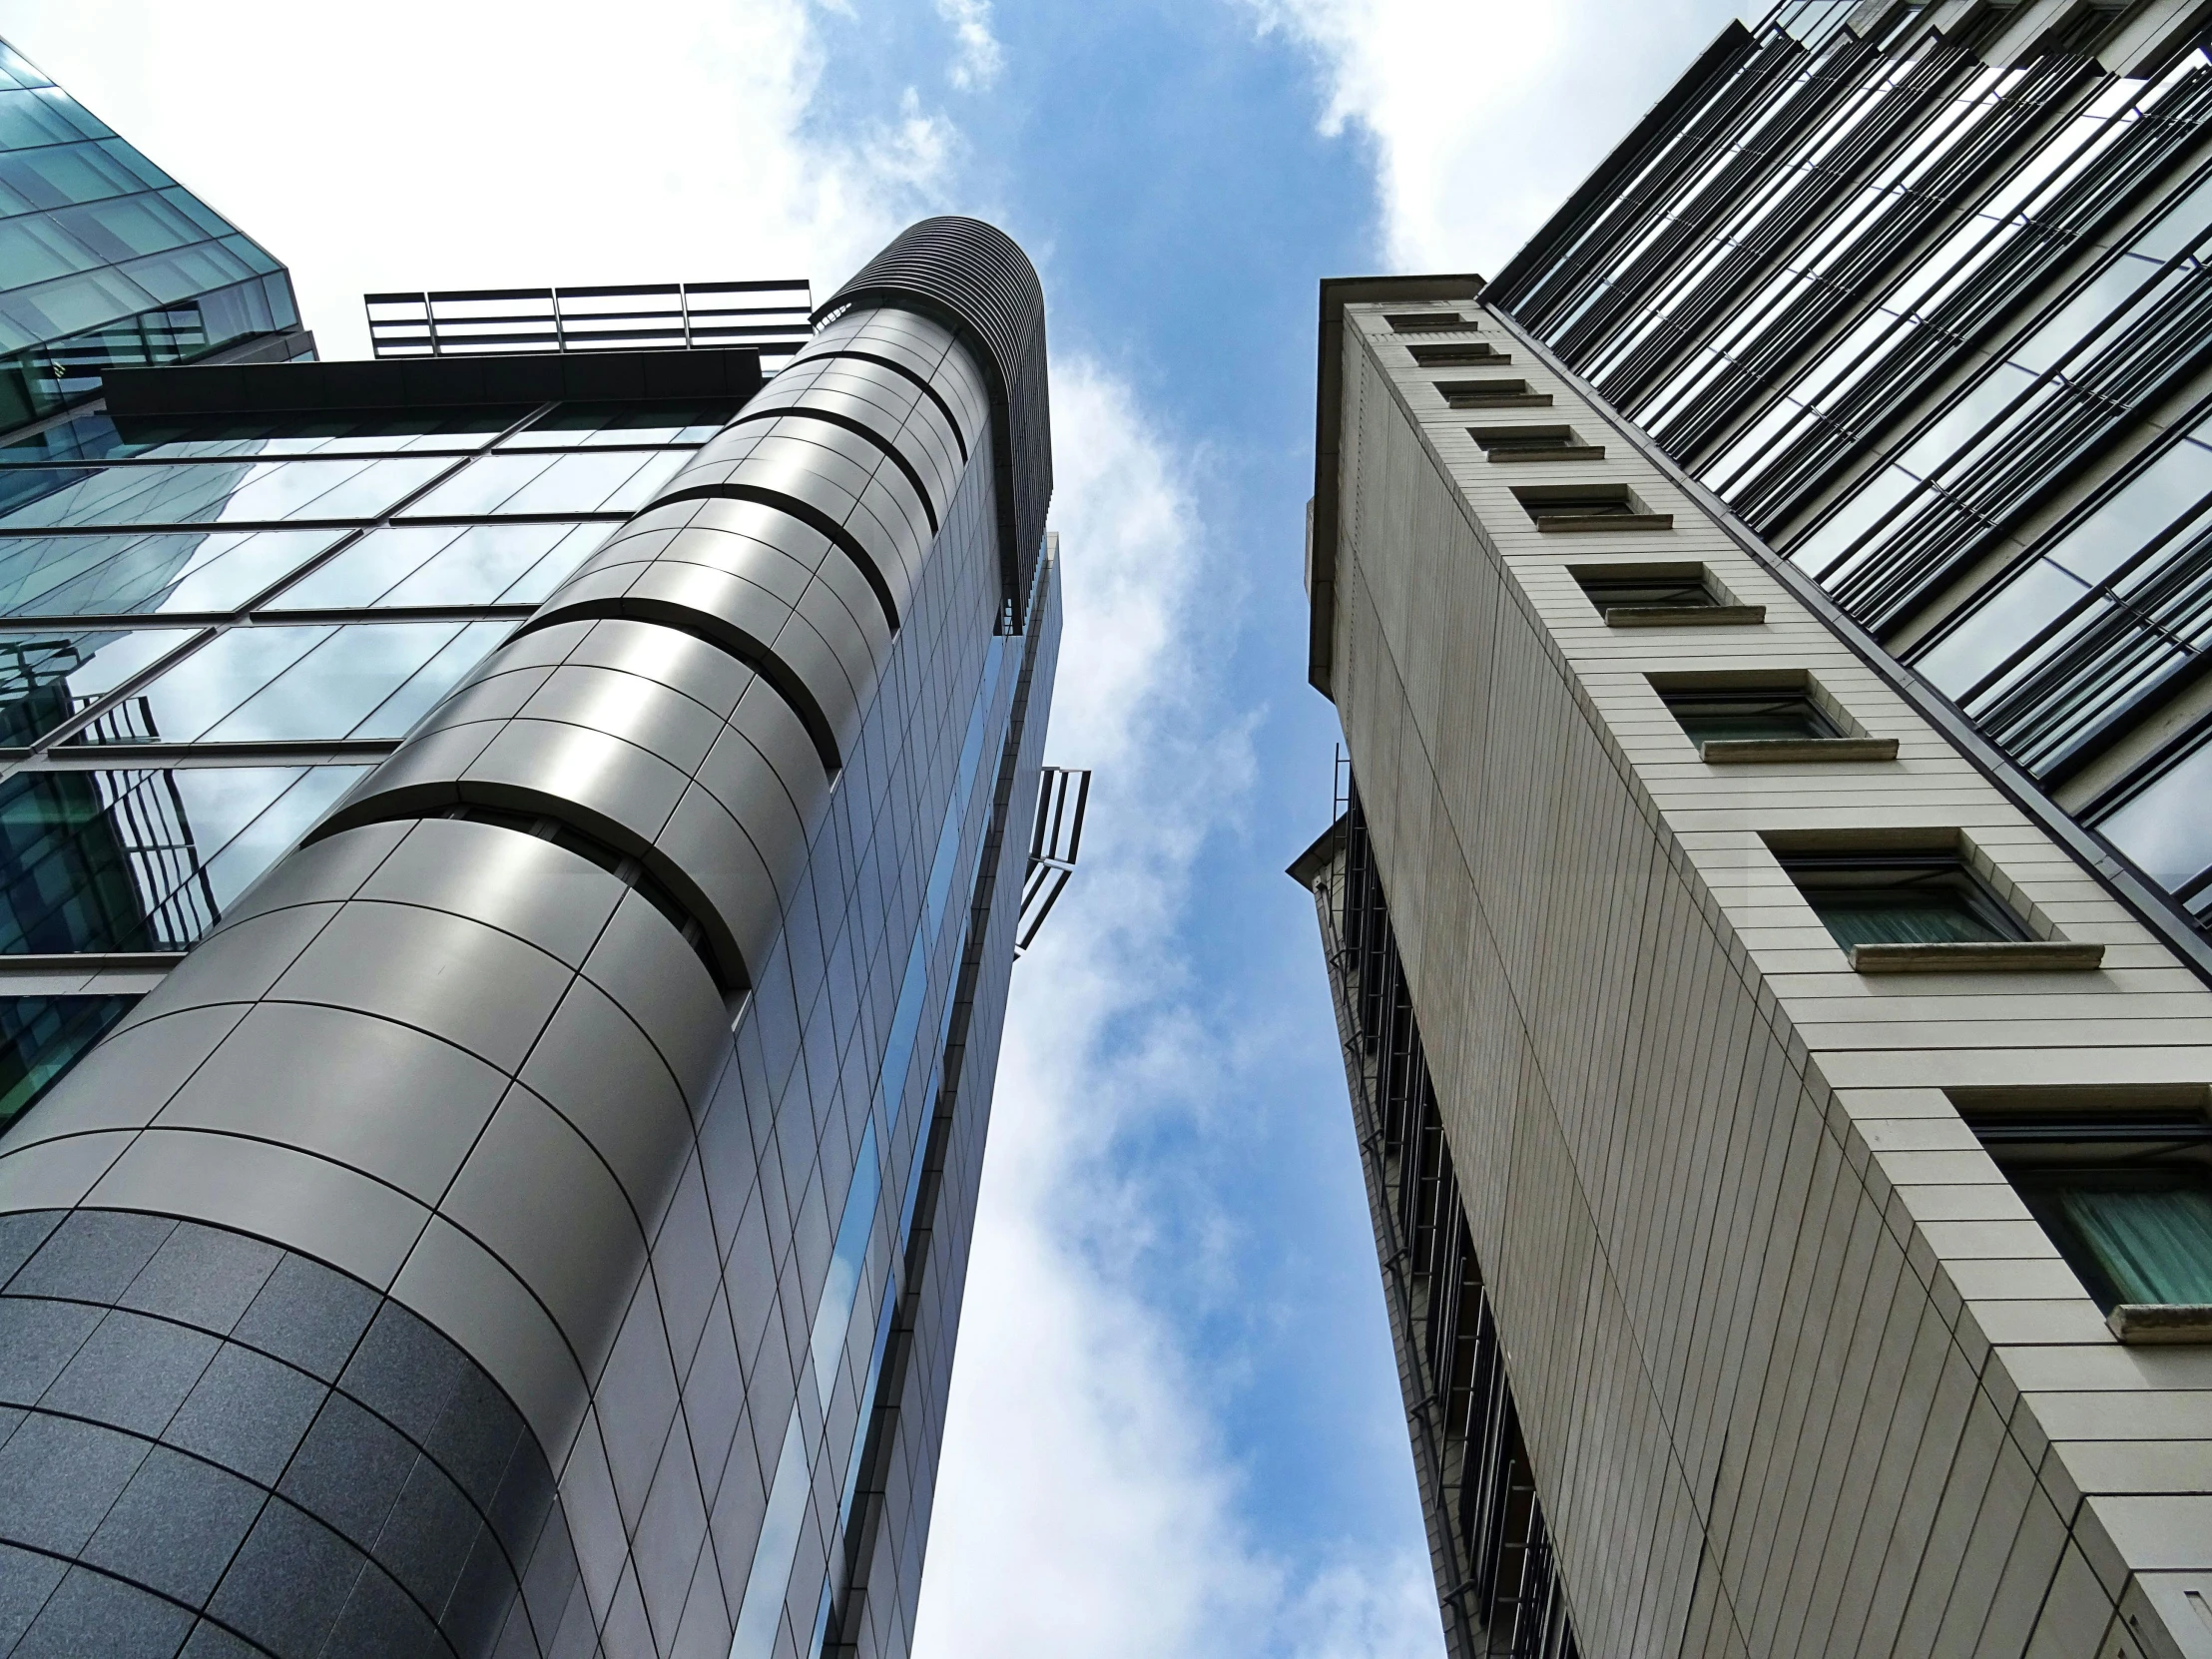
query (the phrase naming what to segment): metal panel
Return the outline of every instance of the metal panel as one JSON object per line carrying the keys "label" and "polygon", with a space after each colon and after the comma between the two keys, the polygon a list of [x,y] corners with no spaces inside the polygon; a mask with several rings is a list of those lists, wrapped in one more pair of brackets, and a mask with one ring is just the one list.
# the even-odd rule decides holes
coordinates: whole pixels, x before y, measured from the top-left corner
{"label": "metal panel", "polygon": [[[237,1136],[158,1128],[145,1130],[83,1200],[88,1206],[182,1216],[284,1244],[379,1288],[389,1287],[430,1213],[386,1184],[335,1163],[283,1146]],[[10,1160],[0,1158],[0,1187]]]}
{"label": "metal panel", "polygon": [[400,830],[405,838],[359,890],[362,898],[416,904],[472,919],[520,938],[570,966],[580,966],[626,889],[620,881],[576,853],[541,838],[494,826],[455,820],[432,819],[376,828]]}
{"label": "metal panel", "polygon": [[267,1001],[253,1008],[159,1114],[155,1124],[164,1129],[197,1129],[282,1142],[374,1177],[433,1207],[437,1203],[507,1087],[508,1075],[462,1049],[402,1024],[345,1009]]}

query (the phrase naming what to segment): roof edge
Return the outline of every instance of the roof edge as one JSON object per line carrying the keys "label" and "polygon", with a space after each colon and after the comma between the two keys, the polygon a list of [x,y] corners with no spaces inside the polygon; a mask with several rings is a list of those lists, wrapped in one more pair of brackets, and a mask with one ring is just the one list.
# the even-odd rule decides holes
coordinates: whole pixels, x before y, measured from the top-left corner
{"label": "roof edge", "polygon": [[1349,303],[1424,302],[1477,299],[1484,289],[1485,278],[1472,273],[1323,278],[1319,285],[1319,327],[1314,492],[1309,505],[1306,580],[1310,602],[1309,680],[1316,690],[1333,699],[1331,683],[1335,612],[1335,584],[1339,516],[1338,475],[1342,422],[1343,309]]}

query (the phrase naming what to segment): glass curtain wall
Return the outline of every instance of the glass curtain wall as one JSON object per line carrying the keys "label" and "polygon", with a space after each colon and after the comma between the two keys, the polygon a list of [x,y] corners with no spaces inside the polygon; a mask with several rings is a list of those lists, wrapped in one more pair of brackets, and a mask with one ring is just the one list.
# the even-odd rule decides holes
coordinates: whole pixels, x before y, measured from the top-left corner
{"label": "glass curtain wall", "polygon": [[265,424],[135,428],[79,461],[0,459],[0,1128],[35,1101],[226,907],[736,411],[735,405],[549,404],[359,417],[297,417]]}
{"label": "glass curtain wall", "polygon": [[2212,654],[2212,35],[2158,22],[2148,5],[2086,8],[2040,39],[2014,38],[2010,9],[1789,6],[1724,40],[1680,90],[1675,118],[1623,145],[1599,188],[1574,201],[1503,272],[1484,296],[1513,315],[1970,719],[2048,791],[2163,882],[2211,929],[2212,805],[2200,788],[2212,715],[2203,690]]}
{"label": "glass curtain wall", "polygon": [[[101,367],[186,361],[252,338],[297,329],[299,320],[287,274],[276,260],[154,165],[7,45],[0,41],[0,431],[31,422],[94,394]],[[45,447],[76,449],[76,434],[64,431]]]}

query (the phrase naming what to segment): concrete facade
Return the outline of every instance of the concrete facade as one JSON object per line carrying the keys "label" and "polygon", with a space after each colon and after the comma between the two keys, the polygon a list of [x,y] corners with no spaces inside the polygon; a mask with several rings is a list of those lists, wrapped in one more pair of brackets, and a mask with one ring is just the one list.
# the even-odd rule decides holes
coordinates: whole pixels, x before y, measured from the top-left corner
{"label": "concrete facade", "polygon": [[[1428,284],[1347,284],[1325,301],[1324,448],[1309,585],[1316,595],[1317,681],[1339,707],[1373,849],[1579,1649],[1586,1654],[2201,1655],[2212,1646],[2212,1349],[2124,1345],[1959,1113],[1961,1104],[2204,1105],[2212,1082],[2212,992],[2126,904],[1778,578],[1772,556],[1462,281],[1452,301]],[[1857,972],[1776,858],[1772,836],[1950,836],[2040,941],[2103,947],[2095,969],[1958,971],[1882,977]],[[1896,759],[1710,765],[1663,706],[1652,676],[1807,675],[1861,737],[1896,740]],[[1607,627],[1576,574],[1643,565],[1700,566],[1720,595],[1765,613],[1732,626]],[[1471,372],[1416,363],[1412,346],[1490,346],[1522,387],[1518,407],[1455,408],[1443,386]],[[1635,523],[1544,531],[1516,488],[1627,489]],[[1564,422],[1598,455],[1527,463],[1484,451],[1469,427]],[[1343,860],[1324,845],[1300,869],[1329,911]]]}

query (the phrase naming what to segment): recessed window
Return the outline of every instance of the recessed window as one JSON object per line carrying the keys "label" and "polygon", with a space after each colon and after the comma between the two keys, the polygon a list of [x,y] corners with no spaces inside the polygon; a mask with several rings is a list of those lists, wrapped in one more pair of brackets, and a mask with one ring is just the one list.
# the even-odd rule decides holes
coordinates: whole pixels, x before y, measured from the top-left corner
{"label": "recessed window", "polygon": [[1471,329],[1474,323],[1455,311],[1425,311],[1386,314],[1384,320],[1394,332],[1403,333],[1428,332]]}
{"label": "recessed window", "polygon": [[2212,1123],[2202,1110],[2129,1110],[2123,1105],[2097,1110],[1963,1110],[1966,1120],[2101,1310],[2212,1306]]}
{"label": "recessed window", "polygon": [[2025,941],[2029,935],[2020,920],[1954,850],[1847,851],[1788,851],[1780,854],[1782,865],[1840,946],[1944,945]]}
{"label": "recessed window", "polygon": [[1540,531],[1565,532],[1668,529],[1673,525],[1672,514],[1652,512],[1626,485],[1600,486],[1540,486],[1516,487],[1513,494]]}
{"label": "recessed window", "polygon": [[1550,406],[1553,401],[1552,393],[1532,391],[1526,378],[1498,378],[1484,380],[1436,381],[1437,389],[1452,409],[1493,407]]}
{"label": "recessed window", "polygon": [[1502,462],[1603,459],[1605,447],[1586,442],[1570,426],[1562,424],[1525,424],[1469,427],[1469,435],[1493,463]]}
{"label": "recessed window", "polygon": [[1407,347],[1416,365],[1431,368],[1501,365],[1512,362],[1511,356],[1482,341],[1460,343],[1425,345],[1418,344]]}
{"label": "recessed window", "polygon": [[1662,700],[1693,742],[1798,742],[1838,740],[1847,736],[1805,687],[1699,687],[1662,689]]}
{"label": "recessed window", "polygon": [[1764,621],[1764,606],[1740,605],[1715,583],[1700,563],[1670,562],[1576,566],[1568,569],[1609,627],[1753,625]]}

